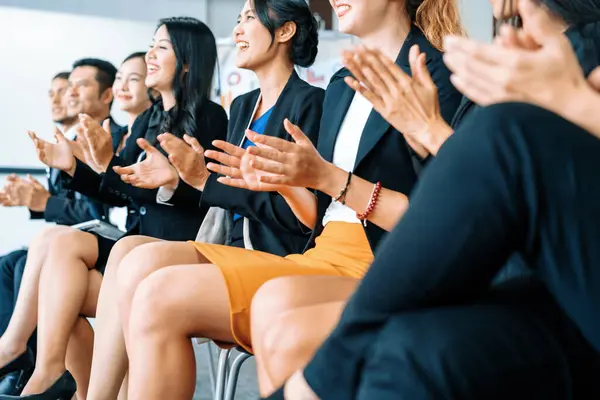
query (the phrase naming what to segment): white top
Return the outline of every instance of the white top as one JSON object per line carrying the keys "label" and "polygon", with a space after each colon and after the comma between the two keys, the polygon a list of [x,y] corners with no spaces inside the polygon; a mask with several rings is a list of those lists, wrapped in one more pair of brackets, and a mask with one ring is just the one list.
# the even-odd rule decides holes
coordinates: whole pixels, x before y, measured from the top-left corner
{"label": "white top", "polygon": [[[371,103],[359,93],[356,93],[341,125],[335,145],[333,156],[333,164],[342,169],[349,172],[354,170],[356,160],[360,142],[363,131],[373,107]],[[341,203],[332,201],[325,214],[323,221],[323,226],[330,222],[337,222],[360,223],[355,211]],[[344,188],[340,187],[340,191]]]}

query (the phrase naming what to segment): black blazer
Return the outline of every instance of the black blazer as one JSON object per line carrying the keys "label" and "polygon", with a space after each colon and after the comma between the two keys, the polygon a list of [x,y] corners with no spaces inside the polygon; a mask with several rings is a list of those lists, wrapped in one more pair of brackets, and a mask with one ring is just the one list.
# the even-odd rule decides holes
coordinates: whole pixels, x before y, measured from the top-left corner
{"label": "black blazer", "polygon": [[[417,180],[417,173],[413,164],[413,157],[402,134],[394,129],[380,114],[373,110],[368,119],[362,135],[355,165],[354,174],[371,182],[381,182],[382,187],[409,195]],[[409,75],[410,67],[408,57],[410,48],[416,43],[427,56],[426,64],[438,89],[441,112],[444,119],[449,122],[452,118],[460,102],[462,97],[449,81],[450,73],[444,64],[441,52],[431,45],[419,28],[413,25],[395,62]],[[342,123],[355,93],[341,78],[351,74],[343,68],[332,79],[326,91],[318,145],[319,152],[328,161],[332,162],[335,143]],[[323,232],[322,220],[328,207],[332,201],[331,197],[321,192],[317,192],[318,206],[318,218],[308,248],[314,246],[314,239]],[[365,230],[372,249],[376,249],[385,231],[374,224],[368,222]]]}
{"label": "black blazer", "polygon": [[[218,183],[216,174],[211,174],[202,195],[201,204],[205,206],[218,206],[249,219],[250,239],[254,249],[282,256],[302,252],[310,236],[306,229],[302,227],[282,196],[277,193],[264,193],[234,188]],[[312,86],[301,79],[293,72],[273,108],[264,133],[287,140],[293,140],[283,127],[285,117],[301,128],[315,145],[317,144],[324,94],[324,90]],[[230,119],[227,141],[236,145],[241,145],[260,93],[258,89],[235,98],[231,106]]]}
{"label": "black blazer", "polygon": [[[138,117],[133,125],[131,134],[126,143],[125,147],[119,156],[114,156],[105,174],[97,174],[82,162],[78,162],[74,176],[67,178],[70,187],[110,205],[128,207],[127,234],[139,234],[167,240],[189,240],[194,239],[208,208],[198,209],[199,193],[191,188],[179,194],[194,196],[192,200],[182,202],[193,206],[180,205],[176,207],[157,203],[157,189],[150,190],[137,188],[123,182],[118,174],[111,170],[113,166],[124,166],[136,163],[145,155],[135,142],[139,138],[146,138],[160,150],[164,152],[156,140],[162,122],[168,112],[163,111],[162,104],[157,103]],[[225,138],[227,129],[227,116],[222,107],[211,101],[206,100],[196,115],[197,131],[188,133],[197,139],[204,148],[211,148],[212,141]],[[174,132],[180,138],[184,132]],[[180,186],[186,186],[182,181]]]}
{"label": "black blazer", "polygon": [[[47,173],[48,185],[48,189],[51,195],[48,201],[44,212],[35,212],[30,210],[31,219],[44,219],[48,222],[52,222],[63,225],[73,225],[94,219],[107,220],[110,207],[96,200],[84,196],[79,193],[69,189],[60,172],[50,168]],[[111,130],[113,145],[113,149],[117,149],[124,135],[127,131],[127,127],[122,127],[114,122],[111,117]]]}

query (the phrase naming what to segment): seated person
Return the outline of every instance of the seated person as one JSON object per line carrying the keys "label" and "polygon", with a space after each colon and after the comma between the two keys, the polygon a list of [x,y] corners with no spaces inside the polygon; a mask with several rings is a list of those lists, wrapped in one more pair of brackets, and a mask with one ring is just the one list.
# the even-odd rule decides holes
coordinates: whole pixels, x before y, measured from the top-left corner
{"label": "seated person", "polygon": [[[77,157],[97,168],[85,139],[85,127],[92,121],[96,124],[105,120],[104,124],[111,134],[107,143],[114,151],[118,151],[127,134],[128,129],[112,124],[110,119],[105,119],[109,114],[113,98],[117,99],[118,106],[130,116],[129,127],[140,113],[149,107],[150,103],[145,85],[139,82],[146,70],[142,53],[129,56],[118,71],[112,64],[102,60],[88,59],[76,62],[70,78],[70,87],[65,91],[68,113],[75,115],[77,119],[76,127],[67,131],[77,133],[77,140],[69,143]],[[24,344],[37,323],[36,318],[38,303],[38,287],[43,264],[49,256],[53,246],[57,246],[56,240],[61,242],[59,248],[72,247],[73,243],[68,241],[66,234],[78,231],[66,226],[48,228],[34,239],[30,247],[22,285],[23,289],[21,294],[17,299],[7,331],[0,339],[0,349],[10,352],[5,356],[24,354],[11,363],[5,364],[4,371],[12,370],[21,377],[17,387],[23,388],[33,368],[35,360],[29,352],[22,353]],[[49,175],[50,188],[59,187],[58,193],[68,192],[67,196],[55,200],[51,196],[44,216],[63,215],[57,222],[70,225],[97,219],[120,225],[120,221],[114,218],[113,209],[97,200],[93,200],[67,188],[67,181],[59,172],[52,168]],[[91,337],[91,328],[85,319],[81,319],[71,339],[74,354],[90,354],[93,343],[85,339]],[[56,204],[61,204],[62,214],[52,210],[56,208]],[[15,392],[4,394],[20,394]],[[21,373],[25,368],[27,373]],[[72,368],[78,364],[74,362]]]}
{"label": "seated person", "polygon": [[[394,398],[527,399],[599,398],[597,379],[600,373],[600,283],[597,221],[600,216],[600,187],[597,177],[600,146],[600,121],[596,112],[600,104],[600,68],[593,71],[587,83],[567,38],[552,29],[552,23],[542,9],[530,0],[521,0],[519,6],[523,20],[533,28],[527,33],[504,26],[501,41],[510,46],[480,44],[461,38],[447,39],[445,59],[460,90],[475,102],[506,102],[476,111],[443,146],[411,198],[410,208],[389,236],[368,273],[348,303],[335,330],[303,370],[293,375],[285,386],[285,399],[390,399]],[[521,253],[534,273],[531,279],[509,281],[491,288],[492,278],[513,253]],[[522,98],[534,105],[510,102]],[[282,390],[269,398],[284,398]]]}
{"label": "seated person", "polygon": [[[152,147],[160,133],[170,132],[181,138],[186,133],[194,137],[204,146],[209,147],[212,141],[226,137],[227,117],[223,108],[208,99],[217,58],[216,42],[213,34],[205,24],[193,18],[179,17],[160,20],[154,36],[154,44],[146,54],[146,73],[142,72],[144,64],[137,58],[138,75],[145,78],[145,85],[160,95],[160,100],[136,118],[124,148],[117,156],[112,149],[109,133],[89,118],[83,118],[84,131],[92,157],[103,173],[98,173],[74,156],[63,136],[58,135],[56,145],[31,135],[40,160],[49,166],[60,169],[70,187],[113,206],[128,206],[127,235],[138,234],[174,240],[190,239],[194,237],[206,213],[206,209],[198,209],[199,193],[191,188],[184,206],[167,206],[156,202],[157,191],[134,188],[123,182],[113,169],[135,163],[141,171],[158,156],[168,162],[159,149]],[[65,359],[70,335],[84,317],[95,316],[96,306],[105,267],[120,257],[119,251],[109,251],[117,241],[87,232],[73,231],[60,235],[52,242],[50,251],[45,260],[39,286],[38,329],[38,355],[34,372],[21,396],[37,394],[47,397],[70,398],[76,390],[86,393],[91,359],[80,361],[82,375],[76,380],[65,367]]]}
{"label": "seated person", "polygon": [[[11,336],[15,338],[14,324],[10,331],[5,334],[13,313],[21,315],[32,312],[23,302],[17,302],[17,297],[24,274],[25,265],[28,265],[26,279],[37,281],[40,266],[47,253],[50,240],[62,232],[69,231],[68,226],[96,219],[110,221],[109,207],[67,188],[58,171],[54,169],[48,169],[48,189],[32,177],[22,178],[15,176],[9,176],[8,182],[0,194],[0,204],[9,207],[28,207],[32,219],[41,219],[58,225],[45,227],[31,242],[32,257],[27,262],[27,251],[19,250],[1,258],[0,273],[3,297],[0,301],[1,328],[0,333],[6,340],[0,340],[1,351],[10,354],[13,350],[21,354],[25,345],[29,349],[17,364],[20,368],[9,374],[0,371],[0,378],[11,376],[8,383],[3,381],[0,387],[0,393],[9,394],[18,394],[18,388],[24,386],[34,365],[34,357],[36,350],[36,336],[19,337],[18,341],[11,341],[16,349],[4,347]],[[78,81],[69,82],[70,72],[62,72],[56,75],[51,82],[49,93],[52,117],[58,129],[66,134],[72,140],[71,145],[80,159],[87,159],[81,140],[75,140],[80,113],[86,113],[100,123],[109,116],[112,98],[106,96],[110,91],[116,69],[108,62],[95,59],[85,59],[74,62],[75,80],[82,68],[97,70],[93,78],[97,84],[77,90]],[[110,119],[113,135],[113,143],[116,147],[122,135],[121,128]],[[30,299],[35,305],[37,296]]]}
{"label": "seated person", "polygon": [[[314,228],[306,253],[282,257],[262,252],[203,243],[153,243],[140,246],[125,257],[119,267],[119,295],[122,315],[129,315],[129,324],[124,326],[130,364],[129,395],[133,398],[191,398],[195,385],[194,360],[190,337],[199,336],[242,346],[252,352],[250,333],[250,303],[253,295],[263,283],[278,276],[303,275],[343,277],[356,281],[362,278],[386,230],[391,229],[406,207],[408,194],[417,180],[414,159],[402,134],[393,129],[370,105],[365,98],[357,94],[340,79],[349,73],[343,69],[333,80],[326,92],[317,150],[297,126],[285,120],[285,128],[296,143],[247,131],[248,139],[259,145],[275,142],[278,148],[293,153],[290,157],[301,162],[302,182],[291,188],[285,185],[265,185],[261,176],[246,186],[257,191],[279,191],[306,229]],[[354,1],[352,7],[335,9],[343,15],[343,30],[360,36],[363,41],[381,50],[408,71],[409,49],[417,43],[428,55],[427,64],[439,90],[442,113],[449,121],[461,98],[449,82],[440,51],[442,35],[451,32],[461,32],[456,5],[427,7],[418,13],[415,4],[384,0]],[[230,177],[219,177],[219,182],[242,186],[239,168],[245,169],[253,166],[239,164],[240,148],[232,148],[229,155],[215,156],[228,165],[209,167]],[[334,286],[330,292],[316,287],[303,293],[301,301],[320,300],[313,295],[336,295],[339,288]],[[265,4],[254,0],[254,7],[260,16]],[[443,25],[426,21],[438,21],[442,15],[451,15]],[[320,190],[317,196],[303,186]],[[260,147],[250,147],[245,151],[251,154]]]}
{"label": "seated person", "polygon": [[[238,43],[237,66],[254,72],[258,78],[259,88],[236,98],[231,107],[227,141],[214,142],[219,147],[252,146],[252,142],[244,137],[247,127],[287,140],[289,136],[282,123],[288,116],[309,133],[311,142],[317,144],[324,92],[300,79],[294,70],[295,65],[310,67],[317,56],[318,34],[317,24],[306,2],[294,0],[274,0],[268,8],[263,6],[260,13],[247,2],[238,17],[239,21],[233,32],[235,42]],[[219,184],[216,174],[210,174],[202,154],[198,155],[194,149],[202,153],[202,146],[189,136],[181,140],[169,134],[159,135],[160,146],[171,154],[169,158],[181,176],[181,182],[175,184],[176,190],[169,191],[162,187],[158,197],[159,201],[180,205],[181,192],[191,186],[202,199],[192,206],[211,207],[198,235],[198,240],[257,250],[282,256],[301,251],[310,237],[310,231],[302,227],[282,197],[276,193],[259,193]],[[119,272],[107,271],[98,305],[96,332],[99,339],[95,348],[89,394],[89,398],[115,398],[127,369],[127,360],[122,332],[128,325],[117,318],[119,293],[116,279],[107,279],[124,273],[147,274],[145,270],[134,269],[127,265],[121,270],[119,265],[110,263],[109,268],[119,267]],[[137,166],[118,168],[123,180],[139,187],[158,188],[172,180],[179,181],[178,174],[166,159],[155,157],[152,164],[144,164],[151,169],[142,174]],[[121,240],[112,251],[117,253],[130,248],[132,243],[146,243],[156,239],[134,236]],[[173,262],[177,259],[176,253],[162,253]],[[270,16],[271,11],[278,12],[277,17]]]}
{"label": "seated person", "polygon": [[[314,285],[314,279],[310,277],[287,277],[271,281],[260,289],[252,303],[253,346],[259,367],[259,381],[262,395],[267,395],[277,388],[297,370],[306,364],[333,329],[345,305],[345,299],[329,298],[327,304],[296,304],[295,299],[298,293]],[[346,78],[348,85],[364,94],[382,114],[401,132],[424,147],[431,154],[435,155],[448,136],[439,134],[440,127],[448,126],[439,115],[435,87],[423,63],[416,62],[412,72],[413,81],[390,61],[376,51],[364,49],[346,54],[344,58],[349,69],[360,82],[350,77]],[[556,32],[561,33],[566,29],[566,20],[573,21],[574,26],[568,30],[573,32],[590,18],[590,10],[580,11],[581,3],[569,2],[559,15],[547,10],[548,16],[553,22]],[[567,35],[577,52],[580,63],[589,70],[591,65],[600,63],[597,48],[593,43],[571,35]],[[514,254],[494,280],[495,285],[513,277],[532,274],[520,254]],[[467,120],[466,116],[477,108],[470,106],[468,111],[460,108],[461,118],[454,118],[456,130]],[[369,72],[382,76],[392,77],[383,86],[377,79],[370,79]],[[349,290],[354,290],[354,285],[345,282]],[[596,8],[596,14],[600,16],[600,8]],[[498,19],[503,16],[496,9]],[[401,91],[405,87],[411,87],[411,90]],[[516,5],[513,10],[518,11]]]}

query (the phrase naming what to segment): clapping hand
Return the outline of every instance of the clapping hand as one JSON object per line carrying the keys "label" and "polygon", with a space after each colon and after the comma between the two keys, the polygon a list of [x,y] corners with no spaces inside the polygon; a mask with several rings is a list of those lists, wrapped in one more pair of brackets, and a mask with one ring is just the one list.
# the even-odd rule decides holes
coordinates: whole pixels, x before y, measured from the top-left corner
{"label": "clapping hand", "polygon": [[407,75],[394,61],[383,55],[380,51],[365,48],[361,46],[351,51],[343,51],[343,62],[355,77],[346,77],[345,81],[351,88],[360,93],[373,105],[374,109],[396,129],[403,134],[411,147],[423,157],[430,153],[435,155],[441,145],[452,132],[441,116],[437,88],[426,66],[426,55],[420,52],[419,48],[416,44],[410,49],[409,60],[412,76]]}
{"label": "clapping hand", "polygon": [[223,175],[217,179],[218,182],[229,186],[246,189],[254,191],[269,192],[281,191],[281,186],[261,182],[260,177],[270,175],[252,167],[252,161],[257,158],[249,154],[246,150],[225,141],[214,141],[212,144],[223,152],[209,150],[205,152],[205,156],[220,163],[208,163],[207,168],[216,173]]}
{"label": "clapping hand", "polygon": [[51,143],[39,138],[34,132],[30,131],[28,132],[29,136],[34,144],[38,158],[41,162],[51,168],[55,168],[73,175],[76,166],[74,154],[70,143],[57,128],[54,136],[57,143]]}
{"label": "clapping hand", "polygon": [[109,119],[105,119],[102,126],[96,121],[87,115],[81,113],[79,117],[82,130],[82,135],[78,135],[80,141],[84,141],[86,144],[85,148],[89,149],[89,152],[93,161],[93,165],[97,166],[102,172],[105,172],[109,165],[114,155],[113,145]]}
{"label": "clapping hand", "polygon": [[125,182],[133,186],[146,189],[155,189],[164,186],[171,189],[176,189],[178,182],[177,170],[170,164],[166,156],[144,139],[138,139],[137,143],[140,148],[146,152],[146,158],[142,161],[126,167],[115,166],[112,170],[122,177],[120,178]]}
{"label": "clapping hand", "polygon": [[170,133],[160,134],[158,138],[162,148],[168,153],[168,159],[176,170],[180,178],[189,185],[203,192],[207,180],[210,173],[206,166],[204,156],[204,150],[196,138],[189,135],[184,135],[183,140]]}

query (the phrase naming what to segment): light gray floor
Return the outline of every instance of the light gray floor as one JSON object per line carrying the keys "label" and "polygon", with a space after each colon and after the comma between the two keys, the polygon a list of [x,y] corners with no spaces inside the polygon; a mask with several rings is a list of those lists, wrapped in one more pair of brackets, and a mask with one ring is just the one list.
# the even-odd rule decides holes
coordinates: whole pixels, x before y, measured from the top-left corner
{"label": "light gray floor", "polygon": [[[200,346],[195,345],[197,371],[196,392],[195,390],[194,400],[212,400],[212,393],[209,382],[207,343]],[[256,371],[256,367],[254,359],[250,358],[244,364],[241,370],[235,398],[237,400],[256,400],[259,398],[257,386]],[[217,360],[216,351],[213,351],[215,364]]]}

